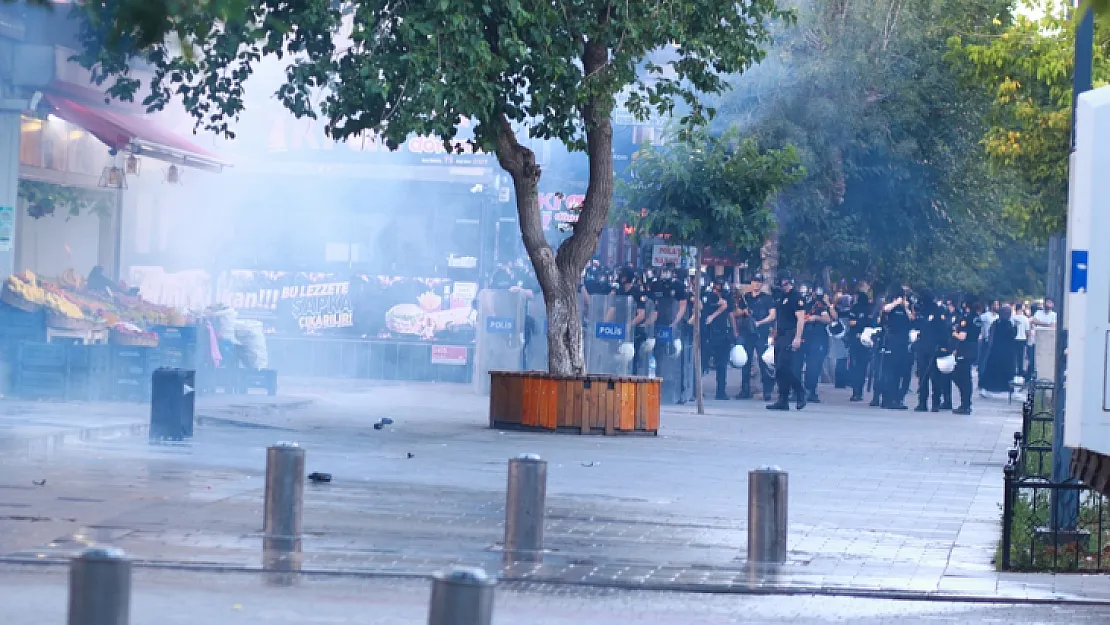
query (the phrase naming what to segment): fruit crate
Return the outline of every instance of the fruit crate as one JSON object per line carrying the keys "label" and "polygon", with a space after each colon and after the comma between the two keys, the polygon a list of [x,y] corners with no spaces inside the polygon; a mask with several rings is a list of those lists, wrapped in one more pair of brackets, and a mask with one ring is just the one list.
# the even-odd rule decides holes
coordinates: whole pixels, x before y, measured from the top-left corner
{"label": "fruit crate", "polygon": [[159,336],[159,346],[178,349],[182,349],[195,346],[197,339],[197,326],[194,325],[190,326],[155,326],[151,329]]}
{"label": "fruit crate", "polygon": [[24,341],[20,344],[18,366],[19,370],[47,370],[65,375],[68,362],[68,353],[66,345],[41,342]]}
{"label": "fruit crate", "polygon": [[262,389],[266,391],[268,395],[272,396],[276,395],[277,385],[277,371],[272,369],[241,369],[239,372],[239,392],[245,394],[255,389]]}
{"label": "fruit crate", "polygon": [[195,370],[197,367],[195,346],[191,345],[187,345],[182,347],[168,347],[160,344],[151,354],[149,364],[151,371],[161,367],[177,368]]}
{"label": "fruit crate", "polygon": [[69,376],[66,394],[67,399],[89,401],[94,401],[107,398],[106,386],[111,368],[111,348],[107,345],[69,345],[69,351],[68,366]]}
{"label": "fruit crate", "polygon": [[68,380],[65,370],[44,370],[20,369],[15,375],[15,391],[18,396],[31,399],[62,399],[66,397]]}
{"label": "fruit crate", "polygon": [[152,364],[154,360],[152,355],[155,348],[142,346],[111,345],[111,361],[110,366],[113,377],[124,378],[139,378],[144,377],[149,379],[149,375],[153,370]]}

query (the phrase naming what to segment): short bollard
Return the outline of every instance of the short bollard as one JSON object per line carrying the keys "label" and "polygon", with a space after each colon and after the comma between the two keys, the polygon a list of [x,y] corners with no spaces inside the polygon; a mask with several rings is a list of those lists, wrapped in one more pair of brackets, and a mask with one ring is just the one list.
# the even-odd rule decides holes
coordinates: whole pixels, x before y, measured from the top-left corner
{"label": "short bollard", "polygon": [[89,548],[71,562],[69,582],[68,625],[128,625],[130,612],[131,564],[121,550],[110,548]]}
{"label": "short bollard", "polygon": [[788,506],[788,474],[777,467],[766,466],[749,472],[748,513],[748,558],[750,562],[769,563],[783,563],[787,560]]}
{"label": "short bollard", "polygon": [[535,454],[524,454],[509,460],[507,493],[506,498],[506,518],[504,544],[504,559],[506,563],[521,562],[541,563],[543,555],[543,539],[546,493],[546,475],[547,463]]}
{"label": "short bollard", "polygon": [[300,559],[302,532],[303,498],[305,475],[305,450],[294,443],[279,443],[267,449],[267,454],[263,530],[263,570],[279,575],[270,579],[278,583],[290,583],[293,577],[281,575],[294,573],[300,570]]}
{"label": "short bollard", "polygon": [[492,620],[495,580],[491,578],[481,569],[456,568],[451,571],[434,575],[430,601],[428,625],[490,625]]}

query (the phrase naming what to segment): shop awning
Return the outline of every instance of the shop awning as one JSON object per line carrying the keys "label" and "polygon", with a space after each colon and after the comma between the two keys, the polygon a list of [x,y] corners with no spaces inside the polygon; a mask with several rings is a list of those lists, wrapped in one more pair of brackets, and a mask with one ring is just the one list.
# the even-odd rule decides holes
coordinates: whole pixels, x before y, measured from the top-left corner
{"label": "shop awning", "polygon": [[218,171],[228,164],[217,159],[214,155],[152,122],[137,115],[113,111],[105,107],[88,105],[54,94],[47,94],[43,97],[53,108],[57,116],[84,129],[111,148],[180,165],[213,171]]}

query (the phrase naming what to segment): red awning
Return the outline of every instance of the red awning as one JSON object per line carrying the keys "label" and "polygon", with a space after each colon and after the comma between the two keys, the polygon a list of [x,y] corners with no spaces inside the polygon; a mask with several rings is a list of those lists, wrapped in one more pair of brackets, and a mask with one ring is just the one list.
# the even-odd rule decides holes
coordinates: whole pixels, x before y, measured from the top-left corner
{"label": "red awning", "polygon": [[45,98],[57,116],[84,129],[111,148],[157,159],[207,169],[218,169],[225,165],[212,154],[141,116],[113,111],[105,107],[83,104],[58,95],[46,94]]}

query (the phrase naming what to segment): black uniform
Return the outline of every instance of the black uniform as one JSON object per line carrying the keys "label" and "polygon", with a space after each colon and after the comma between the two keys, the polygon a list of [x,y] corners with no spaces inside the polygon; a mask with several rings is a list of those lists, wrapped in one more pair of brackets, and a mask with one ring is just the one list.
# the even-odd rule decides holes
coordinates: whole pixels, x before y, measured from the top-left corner
{"label": "black uniform", "polygon": [[680,354],[675,354],[675,340],[680,338],[683,321],[679,315],[687,296],[685,286],[681,280],[674,278],[661,278],[649,283],[649,298],[653,301],[656,310],[654,355],[657,365],[657,373],[662,379],[662,393],[664,401],[668,403],[677,403],[681,398],[681,375]]}
{"label": "black uniform", "polygon": [[949,356],[954,348],[951,334],[956,323],[955,314],[946,307],[941,307],[941,313],[935,321],[937,325],[936,332],[941,338],[938,343],[936,351],[936,357],[933,361],[933,411],[952,409],[952,374],[942,372],[936,368],[936,359]]}
{"label": "black uniform", "polygon": [[953,380],[960,394],[960,405],[956,412],[970,414],[971,410],[973,389],[971,368],[977,356],[977,346],[981,330],[979,316],[965,307],[953,330],[953,337],[960,333],[965,335],[963,340],[956,339],[955,347],[956,351],[956,365],[952,375]]}
{"label": "black uniform", "polygon": [[865,295],[861,295],[859,299],[850,310],[847,316],[846,340],[849,352],[849,371],[850,385],[853,391],[851,401],[862,401],[867,375],[867,371],[872,358],[871,348],[863,345],[861,339],[863,329],[871,325],[872,320],[869,302]]}
{"label": "black uniform", "polygon": [[742,293],[736,298],[738,330],[738,338],[748,355],[749,363],[741,370],[741,391],[737,398],[748,398],[752,397],[751,386],[752,366],[757,367],[760,372],[764,399],[770,401],[773,376],[769,366],[763,361],[762,356],[768,345],[768,339],[771,327],[769,323],[757,324],[769,318],[774,302],[769,294],[760,292],[754,295],[750,293]]}
{"label": "black uniform", "polygon": [[[626,330],[631,336],[635,349],[635,355],[639,355],[643,343],[646,339],[643,329],[643,320],[636,322],[636,318],[645,313],[647,298],[642,289],[633,282],[626,282],[611,291],[612,303],[615,313],[615,322],[628,325]],[[632,363],[632,374],[637,376],[640,361],[639,357],[634,357]]]}
{"label": "black uniform", "polygon": [[[729,362],[729,354],[733,341],[733,336],[729,318],[729,293],[720,287],[706,290],[703,294],[703,315],[705,319],[703,345],[707,358],[703,358],[703,371],[708,366],[710,358],[716,374],[716,390],[715,399],[724,400],[728,399],[726,388]],[[722,301],[726,304],[726,309],[709,322],[709,316],[717,313]]]}
{"label": "black uniform", "polygon": [[796,376],[795,359],[803,357],[801,353],[795,352],[792,343],[795,337],[798,323],[796,313],[805,309],[804,299],[796,290],[792,289],[788,292],[782,292],[776,302],[776,335],[774,349],[776,374],[779,396],[779,401],[771,407],[787,410],[791,391],[795,391],[799,409],[805,405],[805,391],[801,380]]}
{"label": "black uniform", "polygon": [[884,313],[883,374],[882,406],[885,408],[900,409],[904,408],[904,377],[912,365],[910,350],[910,332],[912,324],[909,311],[903,303]]}
{"label": "black uniform", "polygon": [[[913,324],[918,332],[918,337],[913,350],[916,360],[916,371],[918,382],[918,401],[915,411],[927,411],[931,385],[936,369],[936,353],[939,345],[945,340],[948,335],[937,321],[943,314],[935,301],[926,300],[922,302],[917,312],[917,317]],[[939,401],[934,390],[934,408],[939,408]]]}
{"label": "black uniform", "polygon": [[[824,365],[828,355],[829,345],[828,325],[820,321],[807,321],[803,330],[803,345],[805,364],[804,386],[809,396],[809,401],[817,401],[817,388]],[[815,297],[807,306],[806,313],[808,318],[816,318],[829,312],[829,307],[821,297]]]}

